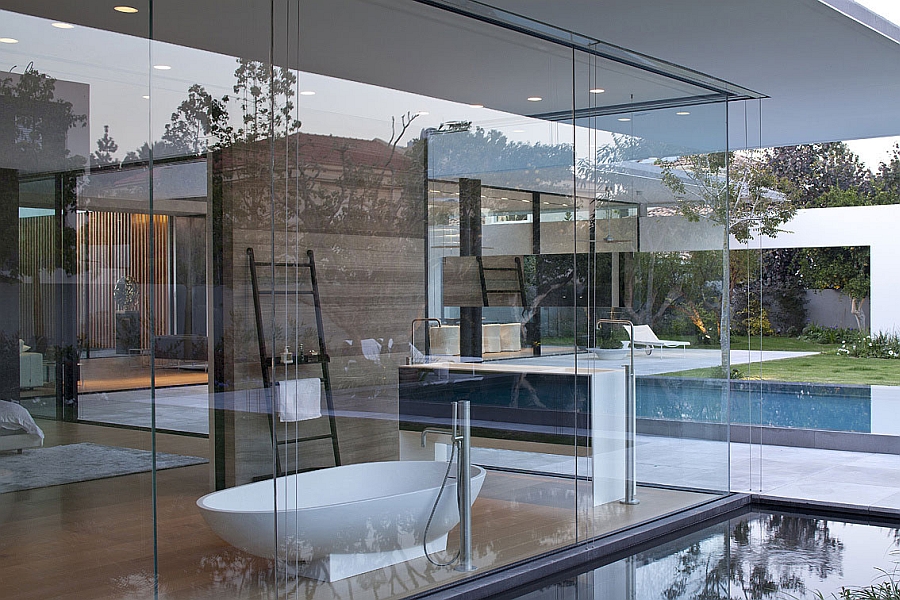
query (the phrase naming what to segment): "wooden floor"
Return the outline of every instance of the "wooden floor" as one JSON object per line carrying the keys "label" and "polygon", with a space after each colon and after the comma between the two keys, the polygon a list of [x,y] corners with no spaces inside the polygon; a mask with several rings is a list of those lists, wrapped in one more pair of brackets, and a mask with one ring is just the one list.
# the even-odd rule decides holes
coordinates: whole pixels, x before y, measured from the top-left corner
{"label": "wooden floor", "polygon": [[[152,598],[154,582],[154,526],[151,474],[145,473],[0,495],[0,579],[3,583],[3,596],[22,600],[55,598],[114,599]],[[159,597],[164,599],[291,598],[318,599],[350,598],[357,600],[397,598],[466,576],[449,568],[434,567],[422,558],[331,584],[287,576],[272,561],[256,558],[234,549],[216,537],[201,518],[194,501],[210,490],[208,464],[158,471],[157,493]],[[630,506],[613,503],[595,508],[587,505],[587,495],[574,487],[574,480],[491,471],[475,504],[473,518],[475,564],[483,571],[709,500],[709,495],[640,487],[640,505]],[[103,444],[150,449],[150,433],[96,426],[41,421],[49,445],[89,441]],[[208,439],[159,434],[156,442],[158,451],[208,457]],[[455,552],[455,529],[448,550]]]}

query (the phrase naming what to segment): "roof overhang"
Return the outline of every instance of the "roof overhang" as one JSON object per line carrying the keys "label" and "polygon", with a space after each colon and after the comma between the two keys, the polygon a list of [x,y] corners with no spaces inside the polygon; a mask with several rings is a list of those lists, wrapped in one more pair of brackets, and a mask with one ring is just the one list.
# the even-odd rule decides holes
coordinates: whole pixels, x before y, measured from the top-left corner
{"label": "roof overhang", "polygon": [[666,60],[746,87],[765,95],[757,107],[737,104],[729,114],[730,144],[769,147],[804,143],[900,135],[900,28],[850,0],[694,0],[685,3],[666,0],[569,0],[565,3],[542,0],[489,0],[492,5],[559,27]]}
{"label": "roof overhang", "polygon": [[[900,135],[900,112],[895,101],[900,95],[900,29],[849,0],[694,0],[686,3],[667,0],[569,0],[564,3],[548,0],[489,0],[494,7],[509,10],[554,27],[662,59],[763,97],[733,104],[728,114],[730,148],[785,145],[822,141]],[[401,19],[385,19],[377,10],[395,10],[395,4],[360,3],[355,0],[319,0],[303,3],[298,48],[274,34],[275,57],[299,57],[295,67],[317,73],[467,103],[491,93],[490,107],[516,114],[534,114],[534,107],[523,102],[520,77],[532,72],[526,62],[541,52],[561,57],[558,66],[544,56],[539,63],[552,72],[543,79],[554,85],[572,75],[564,65],[572,50],[540,44],[494,55],[490,44],[481,49],[468,43],[467,35],[488,39],[477,27],[459,26],[459,16],[433,7],[443,4],[458,12],[474,7],[489,12],[493,7],[463,0],[404,3],[402,10],[433,22],[451,22],[445,39],[431,31],[420,31]],[[271,25],[266,13],[270,4],[237,0],[153,0],[153,39],[230,55],[261,59],[269,57]],[[0,0],[0,8],[147,38],[151,32],[145,19],[122,20],[100,0],[61,3],[51,0]],[[573,105],[562,84],[556,107],[549,102],[541,117],[556,118]],[[668,100],[677,102],[680,92],[700,99],[704,86],[675,84],[668,91]],[[275,9],[290,14],[292,4],[276,0]],[[650,74],[641,82],[664,88]],[[647,95],[653,101],[666,101],[665,94]],[[609,106],[617,107],[611,93]]]}

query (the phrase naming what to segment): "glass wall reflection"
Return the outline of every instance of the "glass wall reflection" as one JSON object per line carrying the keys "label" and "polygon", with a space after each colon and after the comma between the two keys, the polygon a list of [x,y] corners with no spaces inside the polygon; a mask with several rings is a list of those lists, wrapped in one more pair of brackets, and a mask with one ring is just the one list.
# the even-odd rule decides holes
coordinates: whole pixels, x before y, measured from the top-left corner
{"label": "glass wall reflection", "polygon": [[[696,397],[672,374],[661,397],[649,392],[660,375],[695,365],[696,351],[720,367],[717,351],[695,348],[719,319],[722,247],[716,226],[680,214],[667,174],[724,148],[724,103],[690,105],[691,121],[672,100],[701,93],[698,87],[619,65],[594,53],[409,1],[393,6],[350,0],[345,2],[233,7],[220,16],[248,33],[244,41],[222,40],[199,27],[192,41],[178,36],[183,10],[155,4],[152,42],[146,6],[103,28],[5,12],[23,41],[0,48],[7,63],[25,65],[0,86],[8,120],[2,192],[16,216],[5,258],[10,311],[4,331],[10,361],[4,385],[25,426],[3,440],[0,466],[16,482],[1,490],[3,545],[15,551],[20,581],[49,595],[65,584],[73,595],[193,598],[303,596],[403,597],[468,577],[459,562],[481,573],[714,499],[728,487],[718,382],[708,380],[696,414],[683,409]],[[51,581],[26,561],[38,548],[24,538],[39,524],[53,559],[86,574],[73,582]],[[625,319],[659,334],[662,346],[606,320]],[[65,479],[52,479],[38,460],[58,461],[68,459]],[[378,32],[335,19],[348,14],[385,25]],[[470,461],[468,501],[455,500]],[[27,37],[52,39],[47,32],[71,37],[31,47]],[[82,55],[72,63],[70,48],[114,48]],[[637,350],[630,373],[620,365]]]}
{"label": "glass wall reflection", "polygon": [[[148,594],[154,586],[153,465],[176,467],[180,479],[204,474],[203,459],[186,450],[191,444],[162,436],[154,441],[149,429],[152,418],[152,387],[149,347],[159,320],[152,310],[157,284],[155,262],[148,246],[165,235],[164,218],[151,218],[147,165],[129,171],[126,197],[119,168],[127,149],[136,149],[151,139],[147,117],[149,41],[139,36],[150,29],[145,4],[130,22],[137,36],[124,36],[108,31],[3,11],[3,26],[15,43],[4,43],[0,55],[4,66],[0,81],[0,164],[3,213],[3,378],[0,495],[0,525],[6,562],[2,579],[18,582],[7,594],[82,597],[110,595],[125,585]],[[47,555],[67,577],[48,578],[34,558]],[[125,422],[143,429],[113,429],[93,422]],[[123,389],[136,401],[121,404]]]}
{"label": "glass wall reflection", "polygon": [[890,576],[896,568],[891,558],[897,547],[897,530],[886,524],[862,524],[795,514],[749,513],[700,530],[566,579],[531,590],[504,595],[503,599],[539,600],[552,598],[623,599],[661,597],[672,598],[798,598],[841,597],[845,588],[850,594],[873,595],[891,590]]}

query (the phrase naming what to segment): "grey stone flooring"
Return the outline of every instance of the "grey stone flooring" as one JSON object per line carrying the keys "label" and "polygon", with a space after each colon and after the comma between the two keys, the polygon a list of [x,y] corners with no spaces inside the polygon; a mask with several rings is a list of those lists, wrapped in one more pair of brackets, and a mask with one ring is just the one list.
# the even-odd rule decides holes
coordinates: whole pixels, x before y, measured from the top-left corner
{"label": "grey stone flooring", "polygon": [[[795,499],[802,499],[860,506],[900,509],[900,456],[895,455],[732,443],[730,459],[730,485],[728,467],[728,444],[721,442],[639,435],[636,440],[636,470],[638,482],[695,489],[724,490],[730,486],[731,491],[750,492]],[[473,448],[472,455],[476,464],[567,474],[586,474],[591,471],[587,458],[580,458],[577,463],[570,457],[558,455],[487,448]]]}
{"label": "grey stone flooring", "polygon": [[[650,375],[717,366],[721,364],[721,351],[716,349],[666,349],[661,353],[656,349],[649,356],[642,350],[636,351],[634,357],[634,367],[636,375]],[[510,363],[523,365],[560,366],[570,367],[577,366],[588,368],[616,368],[627,362],[627,358],[623,360],[604,360],[596,358],[592,353],[585,353],[510,359]],[[816,354],[811,352],[765,351],[731,350],[730,359],[733,365],[801,357]]]}
{"label": "grey stone flooring", "polygon": [[[900,509],[900,459],[898,455],[753,445],[733,443],[730,448],[730,481],[729,476],[729,448],[722,442],[641,435],[636,440],[636,469],[639,482],[683,487],[760,493],[775,496]],[[156,393],[156,428],[208,434],[208,398],[206,385],[159,389]],[[80,395],[80,415],[83,420],[150,427],[150,407],[149,390]],[[590,472],[585,458],[576,466],[571,458],[551,454],[482,448],[475,448],[473,454],[476,463],[558,473]],[[685,353],[675,349],[665,352],[662,358],[644,354],[635,357],[636,373],[652,374],[718,364],[718,350],[689,350]],[[745,351],[732,351],[732,363],[786,358],[803,354],[783,352],[749,353]],[[565,356],[514,359],[535,364],[573,365],[575,357]],[[607,362],[578,355],[578,360],[592,360],[596,363]]]}
{"label": "grey stone flooring", "polygon": [[[155,391],[156,417],[156,429],[180,431],[205,435],[209,433],[208,389],[206,385],[160,388]],[[82,420],[149,428],[151,424],[151,405],[150,390],[128,390],[79,394],[79,418]]]}

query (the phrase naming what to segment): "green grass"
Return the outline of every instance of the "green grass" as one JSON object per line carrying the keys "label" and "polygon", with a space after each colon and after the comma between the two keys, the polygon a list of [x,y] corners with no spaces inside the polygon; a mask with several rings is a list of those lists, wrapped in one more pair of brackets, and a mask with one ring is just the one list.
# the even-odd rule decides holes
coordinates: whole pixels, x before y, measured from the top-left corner
{"label": "green grass", "polygon": [[[900,385],[900,361],[885,359],[870,359],[854,358],[829,354],[819,354],[814,356],[768,361],[746,365],[734,366],[745,378],[795,382],[876,385]],[[707,378],[719,376],[719,368],[713,367],[664,374],[669,376]]]}
{"label": "green grass", "polygon": [[819,344],[794,337],[766,336],[761,338],[758,336],[753,337],[748,340],[747,336],[733,336],[731,338],[731,348],[735,350],[744,350],[749,349],[753,350],[776,351],[799,351],[822,352],[835,351],[840,345],[838,344]]}

